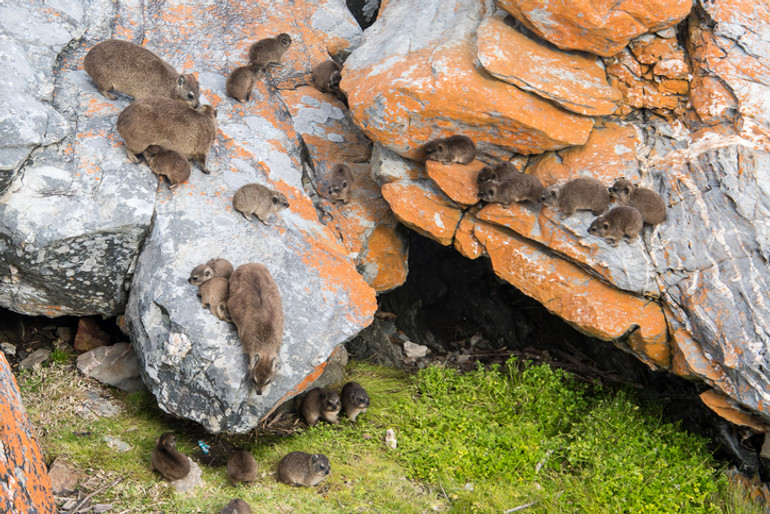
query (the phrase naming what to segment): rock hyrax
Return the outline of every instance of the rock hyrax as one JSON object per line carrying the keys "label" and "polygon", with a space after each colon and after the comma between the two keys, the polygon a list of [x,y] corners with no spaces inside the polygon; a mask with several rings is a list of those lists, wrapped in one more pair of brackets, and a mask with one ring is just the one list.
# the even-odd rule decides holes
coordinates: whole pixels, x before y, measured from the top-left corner
{"label": "rock hyrax", "polygon": [[503,177],[499,177],[495,180],[486,181],[480,185],[478,195],[479,199],[489,203],[498,203],[507,206],[512,203],[528,201],[539,202],[543,194],[544,188],[539,178],[533,175],[517,173],[510,173]]}
{"label": "rock hyrax", "polygon": [[188,280],[189,283],[195,285],[199,285],[212,278],[217,276],[227,278],[229,278],[233,271],[233,266],[229,261],[223,258],[215,258],[209,260],[207,263],[196,266],[192,271]]}
{"label": "rock hyrax", "polygon": [[251,484],[256,481],[258,473],[258,465],[251,453],[244,449],[235,449],[229,456],[227,464],[227,475],[232,485],[236,485],[242,482],[247,484]]}
{"label": "rock hyrax", "polygon": [[427,160],[441,161],[444,165],[454,163],[467,164],[471,162],[475,159],[476,151],[475,145],[469,137],[462,135],[454,135],[447,138],[432,140],[423,146],[423,150]]}
{"label": "rock hyrax", "polygon": [[190,463],[187,457],[176,449],[176,438],[172,432],[162,434],[156,442],[156,446],[152,453],[151,462],[153,469],[158,471],[164,478],[170,481],[181,479],[185,477],[190,471]]}
{"label": "rock hyrax", "polygon": [[225,506],[221,512],[221,514],[252,514],[252,510],[248,503],[241,499],[233,499]]}
{"label": "rock hyrax", "polygon": [[602,182],[592,177],[579,177],[562,184],[549,186],[545,191],[542,197],[543,204],[560,209],[563,217],[571,216],[576,210],[589,210],[598,215],[605,211],[609,205],[610,200],[608,191]]}
{"label": "rock hyrax", "polygon": [[226,91],[227,95],[241,102],[245,102],[249,100],[251,92],[256,84],[258,78],[264,71],[264,67],[253,63],[247,65],[238,67],[232,70],[226,81]]}
{"label": "rock hyrax", "polygon": [[138,99],[150,96],[166,96],[188,104],[192,107],[199,107],[199,85],[197,79],[191,74],[178,74],[174,68],[152,52],[141,46],[127,41],[111,39],[97,44],[91,48],[84,59],[84,68],[94,81],[100,93],[111,99],[116,98],[109,90],[119,91]]}
{"label": "rock hyrax", "polygon": [[311,390],[304,396],[301,409],[303,417],[308,426],[314,426],[319,417],[329,423],[335,424],[339,424],[338,415],[341,408],[339,395],[335,392],[326,389],[316,388]]}
{"label": "rock hyrax", "polygon": [[299,451],[294,451],[282,458],[278,466],[278,479],[282,482],[290,485],[311,487],[317,484],[326,478],[330,472],[330,464],[328,458],[322,454],[311,454]]}
{"label": "rock hyrax", "polygon": [[237,190],[233,197],[232,203],[234,208],[238,211],[242,213],[247,220],[251,221],[254,214],[264,223],[268,224],[268,219],[272,214],[290,206],[285,195],[279,192],[270,189],[260,184],[254,183],[250,183],[242,186]]}
{"label": "rock hyrax", "polygon": [[330,59],[317,64],[312,70],[311,75],[313,86],[321,92],[332,93],[338,96],[343,94],[339,87],[341,79],[341,74],[342,66],[335,61]]}
{"label": "rock hyrax", "polygon": [[227,302],[229,295],[229,279],[218,275],[218,277],[213,277],[201,284],[199,292],[201,297],[201,303],[203,308],[208,308],[218,318],[225,321],[231,321],[227,306]]}
{"label": "rock hyrax", "polygon": [[344,385],[340,394],[343,408],[348,418],[354,421],[359,414],[366,412],[370,402],[369,395],[361,385],[355,382],[349,382]]}
{"label": "rock hyrax", "polygon": [[257,263],[248,263],[240,266],[234,271],[229,280],[230,294],[227,305],[232,321],[236,325],[238,335],[249,358],[248,369],[248,376],[252,382],[257,394],[261,395],[268,384],[272,381],[278,366],[278,357],[282,341],[284,325],[284,315],[279,290],[269,271],[264,265]]}
{"label": "rock hyrax", "polygon": [[641,215],[638,210],[633,207],[627,206],[616,206],[598,217],[592,222],[588,230],[589,234],[605,238],[606,242],[616,247],[626,235],[629,243],[637,238],[643,227],[643,220]]}
{"label": "rock hyrax", "polygon": [[644,223],[651,225],[655,225],[663,222],[666,218],[666,207],[662,198],[657,192],[650,189],[640,187],[625,179],[618,179],[609,189],[610,196],[616,198],[619,204],[631,206],[635,208],[641,213]]}
{"label": "rock hyrax", "polygon": [[286,33],[282,33],[273,38],[266,38],[252,44],[249,49],[249,63],[265,66],[271,64],[279,65],[284,54],[289,48],[292,42],[290,35]]}
{"label": "rock hyrax", "polygon": [[179,184],[187,180],[191,173],[191,166],[189,161],[177,152],[169,150],[165,150],[156,145],[150,145],[143,153],[144,158],[152,171],[157,175],[166,177],[172,186]]}
{"label": "rock hyrax", "polygon": [[206,166],[207,154],[217,135],[216,111],[210,104],[195,109],[166,97],[152,96],[136,100],[124,109],[117,118],[117,130],[125,142],[129,159],[133,162],[138,162],[137,155],[142,154],[150,145],[156,145],[164,149],[177,152],[189,160],[197,160],[205,174],[209,172]]}
{"label": "rock hyrax", "polygon": [[486,166],[480,170],[477,176],[477,184],[479,188],[487,182],[502,180],[513,174],[521,174],[511,162],[504,162],[494,165]]}
{"label": "rock hyrax", "polygon": [[349,202],[353,183],[354,181],[352,173],[349,167],[345,164],[336,164],[332,169],[330,176],[330,189],[329,194],[332,200],[346,205]]}

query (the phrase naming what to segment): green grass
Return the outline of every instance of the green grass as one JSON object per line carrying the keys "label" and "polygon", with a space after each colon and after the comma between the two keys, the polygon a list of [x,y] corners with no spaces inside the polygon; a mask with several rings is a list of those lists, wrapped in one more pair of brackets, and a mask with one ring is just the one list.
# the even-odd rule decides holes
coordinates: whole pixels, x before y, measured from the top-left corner
{"label": "green grass", "polygon": [[[544,366],[527,365],[511,360],[507,365],[463,374],[430,366],[413,377],[392,369],[353,362],[346,378],[360,382],[372,396],[372,407],[353,424],[345,418],[339,426],[320,423],[312,428],[299,428],[287,437],[266,432],[229,438],[233,444],[249,449],[260,464],[262,473],[255,487],[230,487],[224,469],[203,467],[203,485],[190,493],[179,494],[150,469],[150,454],[158,434],[171,429],[177,433],[179,450],[191,455],[200,438],[210,444],[216,439],[193,424],[169,418],[156,407],[152,397],[139,393],[129,395],[103,387],[78,375],[71,365],[58,363],[18,378],[25,404],[38,433],[43,451],[49,461],[61,456],[81,469],[90,490],[122,480],[94,498],[97,503],[113,503],[113,511],[216,513],[234,496],[247,500],[255,512],[501,512],[527,504],[526,512],[614,513],[619,512],[761,512],[723,473],[706,448],[706,441],[663,421],[657,408],[638,402],[631,393],[587,386],[571,379],[567,373]],[[293,450],[325,453],[332,463],[332,476],[315,488],[292,488],[276,482],[274,472],[281,457]],[[76,412],[88,389],[97,390],[122,406],[121,414],[107,419]],[[108,434],[131,444],[129,452],[119,453],[103,441]],[[386,429],[394,429],[399,446],[392,451],[383,441]]]}

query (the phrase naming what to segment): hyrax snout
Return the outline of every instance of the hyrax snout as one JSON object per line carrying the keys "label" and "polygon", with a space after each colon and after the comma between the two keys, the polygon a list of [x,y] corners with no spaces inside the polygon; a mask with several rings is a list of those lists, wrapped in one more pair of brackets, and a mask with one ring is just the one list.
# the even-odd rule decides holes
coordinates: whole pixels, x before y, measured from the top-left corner
{"label": "hyrax snout", "polygon": [[333,201],[347,204],[350,199],[354,179],[351,170],[347,164],[336,164],[332,169],[330,176],[330,186],[329,195]]}
{"label": "hyrax snout", "polygon": [[343,387],[340,394],[343,408],[348,418],[355,422],[358,415],[365,412],[368,408],[370,403],[370,399],[368,394],[362,386],[356,382],[347,382]]}
{"label": "hyrax snout", "polygon": [[254,63],[250,63],[246,65],[238,67],[232,70],[226,81],[226,92],[228,96],[242,102],[247,102],[250,98],[251,93],[257,82],[259,76],[263,74],[265,70],[263,66],[258,65]]}
{"label": "hyrax snout", "polygon": [[99,43],[91,48],[84,59],[84,68],[94,81],[100,93],[111,99],[116,99],[110,90],[122,92],[138,99],[150,96],[165,96],[185,103],[194,108],[199,106],[199,85],[197,79],[191,74],[180,75],[174,68],[152,52],[137,44],[121,40],[111,39]]}
{"label": "hyrax snout", "polygon": [[227,303],[229,296],[229,282],[228,278],[219,276],[211,278],[200,285],[201,304],[203,308],[209,308],[212,313],[218,318],[224,321],[231,321],[227,307]]}
{"label": "hyrax snout", "polygon": [[250,484],[256,481],[258,474],[258,464],[250,452],[244,449],[239,448],[234,450],[230,455],[227,464],[227,475],[232,485],[236,485],[242,483]]}
{"label": "hyrax snout", "polygon": [[283,457],[279,463],[278,468],[278,479],[282,482],[294,486],[303,486],[310,487],[314,486],[326,478],[330,472],[330,463],[327,457],[322,454],[311,454],[298,451],[294,451]]}
{"label": "hyrax snout", "polygon": [[592,222],[588,230],[589,234],[605,238],[606,242],[613,246],[617,246],[624,236],[627,236],[629,243],[638,237],[643,227],[643,223],[642,216],[636,208],[628,206],[616,206],[598,217]]}
{"label": "hyrax snout", "polygon": [[609,194],[617,200],[619,204],[631,206],[635,208],[641,213],[644,223],[651,225],[655,225],[661,223],[666,220],[666,206],[661,196],[657,192],[647,188],[643,188],[625,179],[618,179],[609,189]]}
{"label": "hyrax snout", "polygon": [[208,262],[196,266],[192,271],[188,280],[189,283],[195,285],[200,285],[211,278],[219,276],[220,277],[229,278],[232,273],[234,268],[230,262],[223,258],[212,258]]}
{"label": "hyrax snout", "polygon": [[474,160],[476,155],[476,148],[474,143],[469,137],[462,135],[454,135],[446,138],[433,140],[427,143],[422,147],[427,160],[439,161],[446,165],[453,163],[468,164]]}
{"label": "hyrax snout", "polygon": [[528,201],[539,202],[543,194],[544,188],[539,178],[533,175],[517,173],[509,173],[505,177],[487,181],[479,185],[479,191],[478,195],[479,199],[489,203],[499,203],[506,206],[514,203]]}
{"label": "hyrax snout", "polygon": [[266,38],[258,41],[252,44],[249,49],[249,62],[256,65],[265,66],[272,64],[279,65],[284,54],[291,46],[292,40],[289,34],[282,33],[273,38]]}
{"label": "hyrax snout", "polygon": [[551,207],[560,209],[563,217],[571,216],[578,210],[590,210],[597,215],[605,211],[609,205],[610,199],[608,191],[602,182],[592,177],[579,177],[562,184],[551,185],[546,189],[542,197],[542,202]]}
{"label": "hyrax snout", "polygon": [[177,152],[169,150],[165,150],[156,145],[150,145],[143,153],[144,158],[153,173],[160,176],[165,176],[171,185],[174,186],[187,180],[191,173],[191,166],[189,161],[183,156]]}
{"label": "hyrax snout", "polygon": [[339,423],[338,416],[341,409],[340,398],[336,392],[321,388],[315,388],[307,392],[303,399],[301,411],[304,419],[308,426],[313,426],[320,419],[333,424]]}
{"label": "hyrax snout", "polygon": [[171,481],[181,479],[188,475],[191,468],[189,459],[182,453],[176,449],[176,438],[173,433],[168,432],[161,435],[156,442],[156,446],[151,455],[151,464],[154,470],[156,470],[167,480]]}
{"label": "hyrax snout", "polygon": [[268,224],[268,219],[272,214],[290,206],[285,195],[279,192],[270,189],[260,184],[254,183],[242,185],[235,193],[232,200],[233,206],[237,211],[241,212],[246,219],[251,221],[252,215],[256,215],[262,222]]}

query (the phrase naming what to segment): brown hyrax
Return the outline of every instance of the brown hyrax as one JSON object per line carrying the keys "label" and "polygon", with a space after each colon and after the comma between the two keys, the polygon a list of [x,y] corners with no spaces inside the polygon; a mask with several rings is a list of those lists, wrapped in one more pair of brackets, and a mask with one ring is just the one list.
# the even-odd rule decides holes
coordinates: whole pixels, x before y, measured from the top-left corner
{"label": "brown hyrax", "polygon": [[144,158],[152,171],[157,175],[166,177],[172,186],[183,182],[187,180],[191,173],[191,166],[189,161],[177,152],[169,150],[165,150],[156,145],[150,145],[143,153]]}
{"label": "brown hyrax", "polygon": [[117,130],[125,142],[129,159],[133,162],[137,162],[137,155],[142,154],[150,145],[156,145],[164,149],[177,152],[189,160],[197,160],[204,173],[209,173],[206,164],[207,154],[217,135],[216,111],[210,104],[195,109],[166,97],[153,96],[136,100],[124,109],[117,118]]}
{"label": "brown hyrax", "polygon": [[201,297],[201,303],[203,308],[209,308],[214,315],[221,320],[227,321],[231,321],[227,306],[227,302],[229,295],[229,279],[218,275],[218,277],[213,277],[201,284],[199,292]]}
{"label": "brown hyrax", "polygon": [[342,66],[335,61],[330,59],[317,64],[311,71],[311,77],[313,85],[317,89],[322,92],[338,95],[342,93],[339,87],[341,79],[341,74]]}
{"label": "brown hyrax", "polygon": [[542,202],[551,207],[561,209],[563,217],[571,216],[578,210],[590,210],[597,215],[605,211],[609,205],[610,199],[606,186],[600,181],[591,177],[579,177],[562,184],[549,186],[545,191],[542,197]]}
{"label": "brown hyrax", "polygon": [[258,474],[258,465],[251,453],[243,449],[235,449],[229,456],[227,464],[227,475],[232,485],[236,485],[242,482],[250,484],[256,481]]}
{"label": "brown hyrax", "polygon": [[369,396],[365,389],[359,384],[355,382],[349,382],[344,385],[340,394],[343,408],[348,418],[354,421],[359,414],[366,412],[370,402]]}
{"label": "brown hyrax", "polygon": [[309,391],[303,399],[301,411],[304,419],[308,426],[313,426],[317,421],[320,418],[329,423],[335,424],[339,424],[338,415],[341,409],[339,394],[326,389],[316,388]]}
{"label": "brown hyrax", "polygon": [[444,165],[454,163],[467,164],[471,162],[475,159],[476,151],[475,145],[469,137],[462,135],[454,135],[447,138],[433,140],[427,143],[422,147],[427,160],[441,161]]}
{"label": "brown hyrax", "polygon": [[637,238],[643,227],[643,220],[641,214],[636,208],[628,206],[616,206],[598,217],[592,222],[588,230],[589,234],[605,238],[606,242],[613,246],[617,246],[624,236],[628,236],[628,241],[630,242]]}
{"label": "brown hyrax", "polygon": [[264,67],[253,63],[247,65],[238,67],[231,71],[226,81],[226,91],[227,95],[241,102],[245,102],[249,100],[251,92],[256,84],[258,78],[264,71]]}
{"label": "brown hyrax", "polygon": [[264,66],[271,64],[280,65],[282,57],[289,48],[292,42],[290,35],[286,33],[282,33],[273,38],[266,38],[252,44],[249,49],[249,63]]}
{"label": "brown hyrax", "polygon": [[618,179],[609,189],[610,196],[616,198],[619,204],[631,206],[635,208],[641,213],[644,223],[651,225],[655,225],[663,222],[666,218],[666,206],[661,196],[656,192],[650,189],[640,187],[625,179]]}
{"label": "brown hyrax", "polygon": [[311,454],[299,451],[294,451],[283,457],[278,465],[278,479],[282,482],[294,486],[302,486],[311,487],[317,484],[326,478],[330,472],[330,464],[328,458],[322,454]]}
{"label": "brown hyrax", "polygon": [[345,164],[337,164],[332,169],[330,176],[330,188],[329,195],[333,201],[345,204],[349,202],[354,179],[350,168]]}
{"label": "brown hyrax", "polygon": [[190,463],[187,457],[176,449],[176,438],[173,433],[168,432],[161,435],[156,442],[156,446],[152,453],[151,462],[153,469],[158,471],[164,478],[170,481],[181,479],[185,477],[190,471]]}
{"label": "brown hyrax", "polygon": [[479,199],[489,203],[499,203],[507,207],[512,203],[528,201],[539,202],[543,194],[544,188],[539,178],[533,175],[517,173],[511,173],[504,177],[494,180],[486,182],[479,186],[479,190],[478,195]]}
{"label": "brown hyrax", "polygon": [[517,174],[521,174],[514,166],[511,162],[504,162],[494,165],[486,166],[480,170],[477,176],[477,184],[479,188],[487,182],[491,182],[499,180],[503,180],[512,175]]}
{"label": "brown hyrax", "polygon": [[252,215],[256,215],[262,222],[268,224],[268,219],[272,214],[290,206],[285,195],[279,192],[270,189],[260,184],[254,183],[250,183],[242,186],[237,190],[233,197],[232,203],[234,208],[241,213],[247,220],[252,221]]}
{"label": "brown hyrax", "polygon": [[116,98],[109,90],[119,91],[138,99],[150,96],[165,96],[186,103],[194,108],[199,106],[199,85],[197,79],[191,74],[178,74],[174,68],[152,52],[141,46],[127,41],[111,39],[97,44],[91,48],[84,59],[84,68],[94,81],[100,93],[111,99]]}
{"label": "brown hyrax", "polygon": [[209,260],[207,263],[196,266],[192,271],[188,280],[189,283],[195,285],[200,285],[211,278],[219,276],[220,277],[229,278],[233,271],[233,266],[228,260],[221,258],[215,258]]}
{"label": "brown hyrax", "polygon": [[248,503],[243,500],[238,498],[230,501],[223,509],[220,514],[252,514],[252,510]]}
{"label": "brown hyrax", "polygon": [[227,305],[232,321],[236,325],[238,335],[249,358],[248,369],[248,376],[252,382],[257,394],[261,395],[268,384],[272,381],[278,366],[278,357],[283,337],[284,317],[280,292],[268,269],[260,263],[248,263],[240,266],[234,271],[229,280],[230,294]]}

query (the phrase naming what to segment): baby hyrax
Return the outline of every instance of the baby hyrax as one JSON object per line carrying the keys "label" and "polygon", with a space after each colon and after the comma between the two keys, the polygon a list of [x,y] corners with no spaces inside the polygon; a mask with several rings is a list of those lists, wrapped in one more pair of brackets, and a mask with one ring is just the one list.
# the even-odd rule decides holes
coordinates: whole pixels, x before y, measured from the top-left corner
{"label": "baby hyrax", "polygon": [[268,225],[268,219],[272,214],[290,206],[285,195],[279,192],[270,189],[260,184],[254,183],[242,185],[235,193],[232,200],[233,206],[237,211],[241,212],[246,219],[251,221],[254,214],[264,223]]}
{"label": "baby hyrax", "polygon": [[486,166],[480,170],[477,176],[477,184],[479,188],[487,182],[493,182],[499,180],[505,180],[508,176],[521,174],[514,166],[511,162],[504,162],[494,165]]}
{"label": "baby hyrax", "polygon": [[251,484],[256,481],[258,474],[258,465],[251,453],[244,449],[235,449],[229,456],[227,464],[227,475],[232,485],[236,485],[242,482],[247,484]]}
{"label": "baby hyrax", "polygon": [[339,87],[341,80],[341,74],[342,66],[333,60],[329,59],[318,64],[311,70],[311,79],[314,87],[320,91],[326,93],[332,93],[340,97],[345,96]]}
{"label": "baby hyrax", "polygon": [[256,84],[258,77],[265,72],[265,67],[254,63],[250,63],[247,65],[238,67],[232,70],[226,81],[226,91],[227,95],[241,102],[245,102],[249,100],[251,92]]}
{"label": "baby hyrax", "polygon": [[471,162],[475,159],[476,151],[475,145],[469,137],[462,135],[454,135],[447,138],[433,140],[427,143],[422,147],[427,160],[439,161],[446,165],[453,163],[467,164]]}
{"label": "baby hyrax", "polygon": [[328,458],[322,454],[310,454],[299,451],[294,451],[282,458],[278,466],[278,479],[284,483],[295,486],[303,486],[310,487],[314,486],[326,478],[330,472],[330,464]]}
{"label": "baby hyrax", "polygon": [[219,276],[220,277],[229,278],[233,271],[233,266],[229,261],[223,258],[214,258],[203,264],[196,266],[192,271],[187,281],[191,284],[199,286],[211,278]]}
{"label": "baby hyrax", "polygon": [[655,225],[663,222],[666,218],[666,206],[661,196],[656,192],[650,189],[640,187],[625,179],[618,179],[609,189],[610,196],[616,198],[619,204],[631,206],[635,208],[641,213],[644,223],[651,225]]}
{"label": "baby hyrax", "polygon": [[366,411],[370,403],[369,395],[361,385],[355,382],[349,382],[344,385],[340,394],[343,408],[347,416],[351,421],[355,421],[358,415]]}
{"label": "baby hyrax", "polygon": [[350,168],[345,164],[336,164],[332,169],[330,176],[330,186],[329,195],[333,201],[345,204],[349,202],[354,179]]}
{"label": "baby hyrax", "polygon": [[288,33],[282,33],[273,38],[266,38],[252,44],[249,49],[249,63],[261,66],[266,66],[270,64],[280,65],[282,57],[293,41]]}
{"label": "baby hyrax", "polygon": [[591,177],[579,177],[562,184],[552,185],[546,189],[542,197],[543,204],[560,209],[564,218],[570,216],[578,210],[590,210],[597,215],[605,211],[609,205],[610,200],[608,191],[601,181]]}
{"label": "baby hyrax", "polygon": [[329,423],[335,424],[339,424],[338,415],[341,409],[339,394],[326,389],[316,388],[309,391],[303,399],[301,411],[304,419],[308,426],[313,426],[317,421],[320,418]]}
{"label": "baby hyrax", "polygon": [[116,98],[109,90],[119,91],[137,99],[152,96],[166,96],[185,103],[193,107],[199,107],[199,85],[197,79],[191,74],[178,74],[174,68],[152,52],[137,44],[122,40],[110,39],[97,44],[91,48],[84,59],[84,68],[94,81],[100,93],[110,99]]}
{"label": "baby hyrax", "polygon": [[157,175],[166,177],[172,186],[174,186],[187,180],[191,173],[191,166],[189,161],[177,152],[163,149],[156,145],[150,145],[143,153],[144,158],[152,171]]}
{"label": "baby hyrax", "polygon": [[227,302],[229,295],[229,279],[218,275],[209,279],[201,284],[199,292],[201,297],[201,303],[203,308],[209,308],[214,315],[221,320],[230,322],[231,320],[227,307]]}
{"label": "baby hyrax", "polygon": [[164,478],[170,481],[181,479],[185,477],[190,471],[190,463],[187,457],[176,449],[176,438],[173,433],[168,432],[161,435],[156,442],[156,446],[152,453],[151,462],[153,469],[158,471]]}
{"label": "baby hyrax", "polygon": [[489,203],[499,203],[507,207],[512,203],[528,201],[539,202],[543,194],[544,188],[539,178],[533,175],[518,173],[509,173],[506,176],[485,182],[480,185],[478,195],[479,199]]}
{"label": "baby hyrax", "polygon": [[220,514],[252,514],[252,510],[248,503],[243,500],[239,498],[230,501],[223,509]]}
{"label": "baby hyrax", "polygon": [[629,243],[637,238],[643,227],[643,220],[641,215],[636,208],[628,206],[616,206],[598,217],[592,222],[588,230],[590,234],[605,238],[606,242],[613,246],[617,246],[624,236],[627,236]]}
{"label": "baby hyrax", "polygon": [[237,332],[248,358],[248,374],[257,394],[261,395],[274,376],[278,365],[278,356],[282,342],[284,326],[284,316],[280,292],[271,274],[264,265],[257,263],[248,263],[240,266],[234,271],[229,280],[230,294],[227,305],[232,320],[237,328]]}

